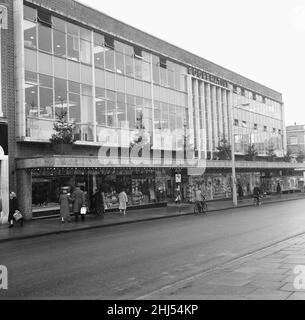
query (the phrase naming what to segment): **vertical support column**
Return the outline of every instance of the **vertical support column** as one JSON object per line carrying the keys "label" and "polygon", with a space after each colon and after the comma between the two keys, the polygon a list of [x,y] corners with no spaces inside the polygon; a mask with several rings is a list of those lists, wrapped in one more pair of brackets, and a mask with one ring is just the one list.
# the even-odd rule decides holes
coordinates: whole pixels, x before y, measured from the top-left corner
{"label": "vertical support column", "polygon": [[9,169],[8,156],[5,156],[3,151],[1,147],[0,148],[0,197],[2,204],[2,216],[0,221],[0,225],[1,224],[7,223],[8,219],[9,211]]}
{"label": "vertical support column", "polygon": [[213,126],[213,145],[212,150],[215,151],[217,146],[219,142],[217,116],[218,112],[217,112],[216,93],[216,86],[212,85],[211,89],[212,99],[212,108]]}
{"label": "vertical support column", "polygon": [[224,89],[222,89],[222,103],[223,111],[224,129],[224,135],[228,142],[229,140],[230,142],[229,125],[229,121],[227,105],[227,91]]}
{"label": "vertical support column", "polygon": [[189,123],[189,129],[187,133],[188,139],[191,146],[194,142],[194,132],[193,113],[193,94],[192,83],[192,79],[191,75],[188,75],[187,77],[188,101],[188,105]]}
{"label": "vertical support column", "polygon": [[20,210],[26,220],[31,220],[32,218],[32,176],[30,171],[24,170],[16,170],[17,174],[17,182],[18,180],[17,189],[17,196]]}
{"label": "vertical support column", "polygon": [[194,109],[193,111],[195,116],[194,123],[194,125],[196,129],[194,133],[194,134],[196,137],[198,154],[200,159],[201,149],[201,145],[200,126],[200,121],[199,102],[199,82],[196,78],[194,81],[193,95],[194,93],[194,106],[193,104]]}
{"label": "vertical support column", "polygon": [[91,50],[92,70],[92,84],[93,106],[93,141],[96,142],[97,142],[97,130],[96,111],[96,95],[95,72],[95,68],[94,49],[94,34],[92,30],[91,32]]}
{"label": "vertical support column", "polygon": [[14,0],[14,34],[15,42],[14,40],[15,48],[15,70],[16,92],[16,134],[17,138],[20,138],[26,136],[26,123],[25,104],[24,71],[24,48],[23,25],[23,1]]}
{"label": "vertical support column", "polygon": [[207,129],[208,129],[206,125],[206,108],[205,101],[206,99],[205,94],[205,90],[204,86],[205,86],[204,82],[200,82],[200,87],[199,87],[201,99],[201,105],[198,107],[201,108],[202,115],[202,119],[201,142],[201,150],[204,151],[205,156],[204,157],[206,160],[207,158]]}
{"label": "vertical support column", "polygon": [[218,106],[217,104],[218,113],[219,117],[218,118],[219,124],[218,122],[219,134],[219,140],[223,139],[225,137],[224,133],[223,122],[223,118],[222,101],[222,89],[218,87],[216,88],[217,92],[217,96]]}
{"label": "vertical support column", "polygon": [[209,133],[208,138],[209,139],[208,146],[208,151],[212,152],[211,153],[210,161],[212,159],[213,143],[212,137],[213,133],[212,127],[213,129],[212,122],[212,115],[211,96],[211,85],[208,83],[206,83],[207,95],[207,103],[206,107],[208,112],[208,127],[207,129]]}

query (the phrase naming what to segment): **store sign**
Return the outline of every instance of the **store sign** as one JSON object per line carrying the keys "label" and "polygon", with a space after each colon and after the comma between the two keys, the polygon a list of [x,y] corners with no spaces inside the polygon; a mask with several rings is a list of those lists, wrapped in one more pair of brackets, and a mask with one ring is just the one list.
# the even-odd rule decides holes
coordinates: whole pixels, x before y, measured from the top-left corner
{"label": "store sign", "polygon": [[176,173],[175,178],[176,183],[181,183],[182,181],[182,179],[181,174],[177,174]]}
{"label": "store sign", "polygon": [[228,88],[228,82],[216,76],[212,75],[208,73],[192,67],[188,67],[188,74],[192,75],[194,77],[211,82],[216,84],[217,85],[222,86]]}

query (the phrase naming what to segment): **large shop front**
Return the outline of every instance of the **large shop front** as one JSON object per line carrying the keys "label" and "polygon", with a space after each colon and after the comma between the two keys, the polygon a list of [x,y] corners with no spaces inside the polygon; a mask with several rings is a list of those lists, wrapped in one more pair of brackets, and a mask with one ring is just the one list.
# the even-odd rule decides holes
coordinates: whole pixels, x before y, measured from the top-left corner
{"label": "large shop front", "polygon": [[[104,192],[105,198],[106,212],[117,210],[119,206],[118,195],[123,188],[127,192],[128,198],[128,208],[160,206],[174,201],[179,190],[185,203],[191,203],[195,201],[195,192],[197,188],[201,189],[207,200],[215,200],[228,199],[232,197],[232,174],[227,170],[207,171],[201,175],[190,175],[187,169],[171,168],[103,168],[95,169],[85,168],[81,169],[69,168],[38,168],[31,170],[32,182],[32,204],[33,216],[38,216],[49,210],[58,210],[58,200],[61,188],[65,186],[70,187],[71,193],[78,184],[85,191],[88,205],[94,211],[94,193],[99,189]],[[304,186],[303,176],[289,175],[285,174],[281,171],[257,171],[247,172],[243,171],[236,174],[236,183],[242,187],[244,196],[251,196],[254,188],[257,184],[267,193],[275,193],[279,182],[283,191],[301,191]]]}

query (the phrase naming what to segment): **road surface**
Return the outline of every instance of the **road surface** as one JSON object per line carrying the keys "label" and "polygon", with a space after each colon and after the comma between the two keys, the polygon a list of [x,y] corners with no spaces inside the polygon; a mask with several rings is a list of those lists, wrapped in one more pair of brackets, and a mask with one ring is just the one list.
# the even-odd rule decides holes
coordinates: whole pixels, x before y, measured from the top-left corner
{"label": "road surface", "polygon": [[7,265],[9,276],[9,287],[7,291],[0,290],[0,299],[10,298],[25,299],[135,299],[160,288],[201,272],[207,269],[300,233],[305,232],[305,200],[298,200],[263,206],[237,209],[211,213],[206,216],[183,216],[173,219],[165,219],[111,227],[9,242],[0,244],[0,265]]}

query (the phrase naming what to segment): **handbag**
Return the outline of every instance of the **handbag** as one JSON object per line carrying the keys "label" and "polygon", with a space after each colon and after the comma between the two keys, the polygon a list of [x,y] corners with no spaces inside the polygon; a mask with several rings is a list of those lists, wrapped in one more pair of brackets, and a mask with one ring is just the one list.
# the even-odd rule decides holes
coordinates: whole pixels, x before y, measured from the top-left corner
{"label": "handbag", "polygon": [[82,215],[86,215],[87,213],[87,207],[83,207],[85,206],[81,207],[80,214]]}
{"label": "handbag", "polygon": [[14,214],[13,213],[13,217],[15,220],[17,222],[23,218],[22,213],[21,215],[20,211],[16,210]]}

